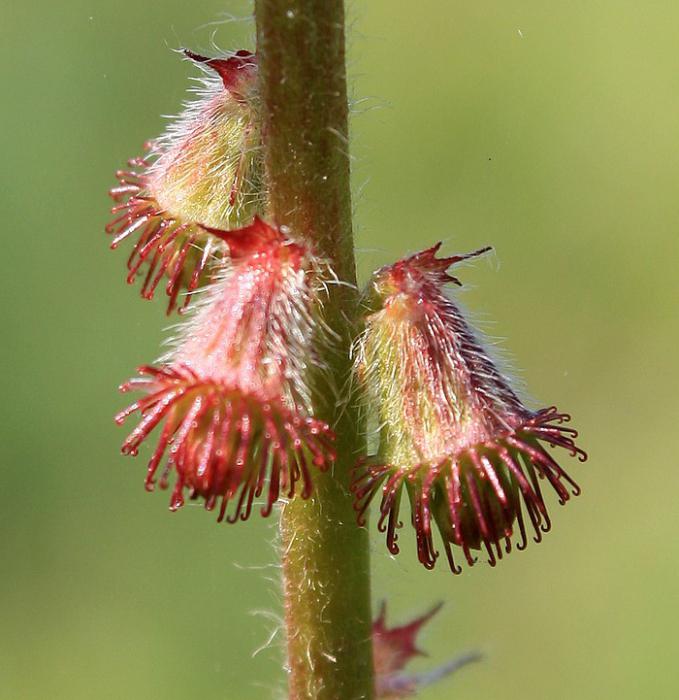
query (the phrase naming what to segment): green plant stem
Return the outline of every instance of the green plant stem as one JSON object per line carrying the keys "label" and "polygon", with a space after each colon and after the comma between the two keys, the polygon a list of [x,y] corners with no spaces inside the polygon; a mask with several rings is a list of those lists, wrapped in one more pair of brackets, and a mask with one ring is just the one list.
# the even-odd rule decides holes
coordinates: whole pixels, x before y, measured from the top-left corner
{"label": "green plant stem", "polygon": [[[289,226],[294,235],[312,241],[316,251],[330,261],[340,281],[356,284],[351,218],[350,173],[348,149],[348,111],[345,64],[343,0],[255,0],[265,156],[270,197],[270,215],[276,224]],[[307,502],[297,498],[284,507],[281,518],[281,531],[290,700],[369,700],[374,697],[372,659],[368,538],[366,531],[357,527],[348,488],[349,472],[358,454],[363,451],[363,431],[356,409],[320,381],[314,399],[314,412],[329,422],[337,433],[338,458],[332,470],[315,476],[313,496]],[[357,292],[348,285],[331,285],[325,306],[327,322],[339,336],[339,343],[325,361],[333,386],[346,387],[350,376],[349,347],[356,328]]]}

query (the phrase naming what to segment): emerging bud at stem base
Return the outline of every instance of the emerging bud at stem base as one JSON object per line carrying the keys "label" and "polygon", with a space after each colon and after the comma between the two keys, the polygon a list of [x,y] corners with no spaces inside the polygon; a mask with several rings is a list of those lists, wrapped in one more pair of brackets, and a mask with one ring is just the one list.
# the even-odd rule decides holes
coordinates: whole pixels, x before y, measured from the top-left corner
{"label": "emerging bud at stem base", "polygon": [[168,313],[175,309],[180,291],[186,291],[183,307],[187,304],[193,291],[206,282],[210,259],[221,257],[225,251],[224,243],[208,232],[207,227],[230,229],[249,223],[254,215],[262,211],[264,199],[263,171],[256,87],[256,56],[246,51],[240,51],[228,58],[211,59],[186,51],[185,55],[206,68],[198,100],[185,106],[185,110],[160,138],[148,144],[149,156],[130,160],[130,169],[117,172],[119,184],[109,192],[117,204],[112,209],[114,218],[105,230],[114,236],[110,247],[115,248],[125,239],[134,236],[136,240],[128,261],[128,284],[144,273],[141,295],[150,300],[163,277],[167,277],[166,292],[169,296]]}
{"label": "emerging bud at stem base", "polygon": [[551,525],[538,481],[546,478],[563,503],[579,489],[542,445],[564,448],[584,461],[586,454],[573,443],[578,433],[562,424],[570,418],[553,407],[534,412],[526,409],[482,347],[456,305],[442,291],[447,282],[461,283],[446,271],[453,264],[487,251],[440,259],[435,256],[441,244],[377,271],[373,281],[371,308],[365,331],[357,345],[358,370],[370,399],[375,403],[381,427],[379,454],[357,465],[352,486],[360,523],[364,524],[367,507],[376,494],[381,492],[379,529],[386,532],[389,551],[396,555],[400,504],[404,487],[409,498],[419,560],[427,568],[433,568],[438,555],[433,543],[432,520],[439,530],[451,570],[459,574],[451,545],[460,546],[469,565],[476,563],[472,551],[485,547],[490,565],[510,551],[515,522],[520,532],[519,550],[525,548],[527,540],[522,501],[538,542]]}
{"label": "emerging bud at stem base", "polygon": [[435,616],[442,607],[441,602],[423,615],[402,626],[388,627],[386,623],[386,603],[382,603],[378,616],[374,621],[372,630],[373,652],[376,692],[377,698],[396,698],[412,696],[423,686],[431,684],[456,671],[462,666],[480,659],[481,655],[475,652],[460,656],[439,667],[424,673],[416,674],[411,673],[407,674],[401,672],[415,656],[427,656],[416,645],[417,636],[424,625]]}
{"label": "emerging bud at stem base", "polygon": [[319,304],[328,269],[303,246],[292,242],[280,232],[257,218],[252,226],[230,232],[213,231],[229,244],[232,262],[222,279],[210,286],[161,367],[140,367],[141,377],[123,385],[122,390],[139,389],[147,395],[124,410],[115,418],[119,422],[138,410],[142,419],[124,443],[122,452],[133,455],[152,430],[164,420],[160,440],[148,466],[147,488],[152,489],[160,461],[168,457],[159,483],[165,488],[172,468],[178,473],[171,501],[173,511],[182,505],[185,487],[192,498],[204,497],[206,509],[212,509],[221,498],[219,520],[224,519],[229,501],[237,497],[234,513],[227,517],[230,522],[249,517],[254,499],[268,489],[262,513],[267,516],[280,496],[293,497],[297,481],[302,481],[302,498],[311,495],[310,465],[325,470],[334,459],[330,426],[310,415],[308,368],[317,361],[310,342],[319,336]]}

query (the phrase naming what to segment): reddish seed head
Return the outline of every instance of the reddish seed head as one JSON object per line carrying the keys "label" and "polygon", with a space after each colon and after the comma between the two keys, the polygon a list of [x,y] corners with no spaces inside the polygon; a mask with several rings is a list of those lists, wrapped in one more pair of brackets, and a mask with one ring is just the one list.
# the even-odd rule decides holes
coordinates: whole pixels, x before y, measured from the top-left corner
{"label": "reddish seed head", "polygon": [[139,410],[142,419],[123,445],[123,453],[134,455],[153,430],[162,423],[160,438],[148,467],[147,487],[152,488],[162,459],[166,460],[159,483],[166,488],[170,471],[176,471],[177,479],[171,500],[172,510],[182,505],[184,488],[192,498],[203,497],[208,510],[220,502],[220,521],[232,500],[236,505],[229,521],[248,518],[254,499],[266,491],[263,514],[267,515],[279,496],[292,497],[300,481],[302,498],[311,494],[310,467],[325,470],[334,459],[332,432],[327,424],[311,416],[306,373],[315,360],[311,345],[322,279],[322,266],[304,247],[289,240],[281,232],[258,219],[250,226],[234,232],[215,232],[225,240],[239,243],[230,268],[210,289],[183,330],[173,350],[160,367],[141,367],[139,377],[122,386],[123,390],[141,390],[145,395],[118,415],[118,423]]}
{"label": "reddish seed head", "polygon": [[252,221],[252,217],[262,210],[264,198],[263,172],[256,88],[256,57],[245,50],[225,58],[207,58],[185,50],[188,57],[211,68],[221,79],[206,77],[198,100],[188,105],[180,116],[170,124],[164,135],[148,144],[149,155],[131,160],[128,168],[117,172],[118,185],[109,191],[116,204],[112,209],[114,217],[105,230],[113,237],[111,247],[116,248],[128,239],[135,241],[128,259],[128,284],[142,278],[141,296],[151,300],[159,286],[164,287],[169,298],[168,313],[178,307],[183,310],[196,290],[210,281],[215,263],[223,258],[227,246],[209,230],[236,228]]}
{"label": "reddish seed head", "polygon": [[573,443],[578,433],[563,425],[570,417],[551,408],[535,412],[526,409],[483,348],[456,305],[443,293],[443,286],[449,281],[460,283],[446,272],[450,265],[485,252],[487,248],[468,255],[437,259],[438,245],[378,271],[373,282],[372,314],[367,317],[366,330],[358,345],[359,373],[378,412],[381,429],[379,454],[357,465],[352,487],[361,524],[372,498],[381,495],[378,527],[387,533],[388,550],[397,554],[400,505],[404,489],[408,497],[417,538],[418,558],[425,567],[432,568],[439,557],[433,542],[432,521],[439,530],[451,570],[459,574],[451,545],[459,546],[470,566],[477,560],[471,552],[484,548],[492,565],[511,549],[511,538],[518,526],[520,550],[527,546],[524,506],[538,542],[551,525],[538,482],[548,480],[563,503],[579,489],[544,447],[561,447],[584,460],[587,455]]}

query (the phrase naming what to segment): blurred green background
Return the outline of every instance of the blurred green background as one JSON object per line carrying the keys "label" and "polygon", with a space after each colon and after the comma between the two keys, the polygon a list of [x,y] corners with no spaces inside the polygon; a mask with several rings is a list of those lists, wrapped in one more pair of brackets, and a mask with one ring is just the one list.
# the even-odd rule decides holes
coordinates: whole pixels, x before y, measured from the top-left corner
{"label": "blurred green background", "polygon": [[[444,237],[450,252],[494,244],[496,258],[463,271],[464,301],[508,351],[536,401],[572,411],[591,461],[567,465],[585,493],[563,509],[553,505],[554,528],[541,545],[510,556],[494,570],[484,565],[453,578],[442,563],[433,573],[420,568],[409,545],[393,560],[378,537],[373,538],[374,600],[388,598],[393,620],[403,620],[440,599],[447,603],[420,643],[432,656],[415,664],[421,670],[470,648],[483,649],[487,660],[422,694],[423,699],[572,699],[678,698],[679,472],[676,456],[679,222],[679,6],[676,2],[421,0],[417,3],[353,0],[349,8],[357,237],[362,278],[375,266]],[[125,403],[115,388],[138,364],[156,358],[164,326],[163,302],[146,303],[123,281],[124,252],[111,253],[103,233],[114,172],[180,108],[192,69],[171,50],[252,47],[251,23],[228,21],[227,11],[247,17],[247,3],[222,0],[147,2],[87,0],[22,3],[4,0],[0,8],[1,144],[0,199],[3,233],[3,396],[0,531],[0,699],[159,698],[261,699],[275,697],[284,685],[278,637],[260,654],[280,614],[273,523],[254,518],[247,526],[220,526],[197,505],[169,515],[166,494],[147,495],[142,487],[145,461],[122,458],[117,450],[125,433],[110,418]]]}

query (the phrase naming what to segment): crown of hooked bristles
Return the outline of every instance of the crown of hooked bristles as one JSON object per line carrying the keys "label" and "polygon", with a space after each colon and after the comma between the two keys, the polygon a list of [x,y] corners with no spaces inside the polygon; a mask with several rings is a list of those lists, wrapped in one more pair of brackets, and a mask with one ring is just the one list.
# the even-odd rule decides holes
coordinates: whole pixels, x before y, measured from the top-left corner
{"label": "crown of hooked bristles", "polygon": [[169,313],[177,306],[179,294],[185,292],[180,311],[188,304],[192,293],[209,280],[211,262],[225,255],[225,244],[207,228],[232,229],[249,224],[254,215],[262,211],[265,198],[259,117],[256,56],[247,51],[239,51],[225,58],[207,58],[186,50],[185,55],[205,69],[205,74],[200,81],[196,100],[186,104],[181,115],[170,123],[162,136],[147,144],[149,155],[129,161],[129,169],[117,171],[118,185],[109,191],[116,204],[112,209],[114,217],[105,230],[114,237],[110,247],[116,248],[126,239],[133,238],[135,242],[127,263],[129,284],[143,275],[141,295],[150,300],[164,277]]}
{"label": "crown of hooked bristles", "polygon": [[484,253],[488,247],[467,255],[436,258],[440,244],[377,271],[372,282],[366,328],[356,345],[357,370],[380,423],[380,452],[356,465],[352,485],[360,525],[364,523],[369,502],[380,493],[378,528],[387,533],[387,547],[396,555],[400,506],[404,488],[410,501],[411,519],[416,532],[418,559],[427,568],[434,568],[438,553],[433,542],[432,523],[438,528],[451,570],[457,574],[461,570],[454,560],[452,545],[460,546],[469,565],[476,563],[472,551],[485,547],[491,565],[511,550],[511,538],[518,525],[520,550],[526,547],[527,537],[523,510],[524,506],[538,542],[551,525],[539,483],[547,480],[563,503],[580,490],[544,447],[561,447],[584,460],[587,455],[573,443],[578,433],[562,424],[570,418],[553,407],[534,412],[525,407],[492,361],[455,303],[443,291],[447,282],[461,283],[446,272],[451,265]]}
{"label": "crown of hooked bristles", "polygon": [[267,490],[262,513],[267,516],[280,496],[293,497],[298,481],[302,482],[301,497],[309,497],[312,487],[310,467],[326,469],[335,457],[332,445],[334,435],[327,424],[311,415],[309,371],[318,362],[314,348],[324,340],[320,305],[330,270],[303,245],[294,242],[258,218],[251,226],[230,232],[211,231],[229,245],[231,259],[221,278],[210,286],[159,367],[140,367],[140,376],[123,385],[122,390],[141,390],[145,395],[116,416],[119,423],[138,410],[142,419],[123,444],[122,452],[133,455],[155,427],[162,423],[159,441],[149,463],[146,484],[152,490],[161,461],[166,458],[159,484],[166,488],[171,470],[178,474],[171,499],[171,510],[182,506],[185,488],[192,498],[204,497],[206,508],[211,509],[220,501],[219,521],[224,518],[230,501],[236,501],[229,522],[249,517],[254,499]]}

